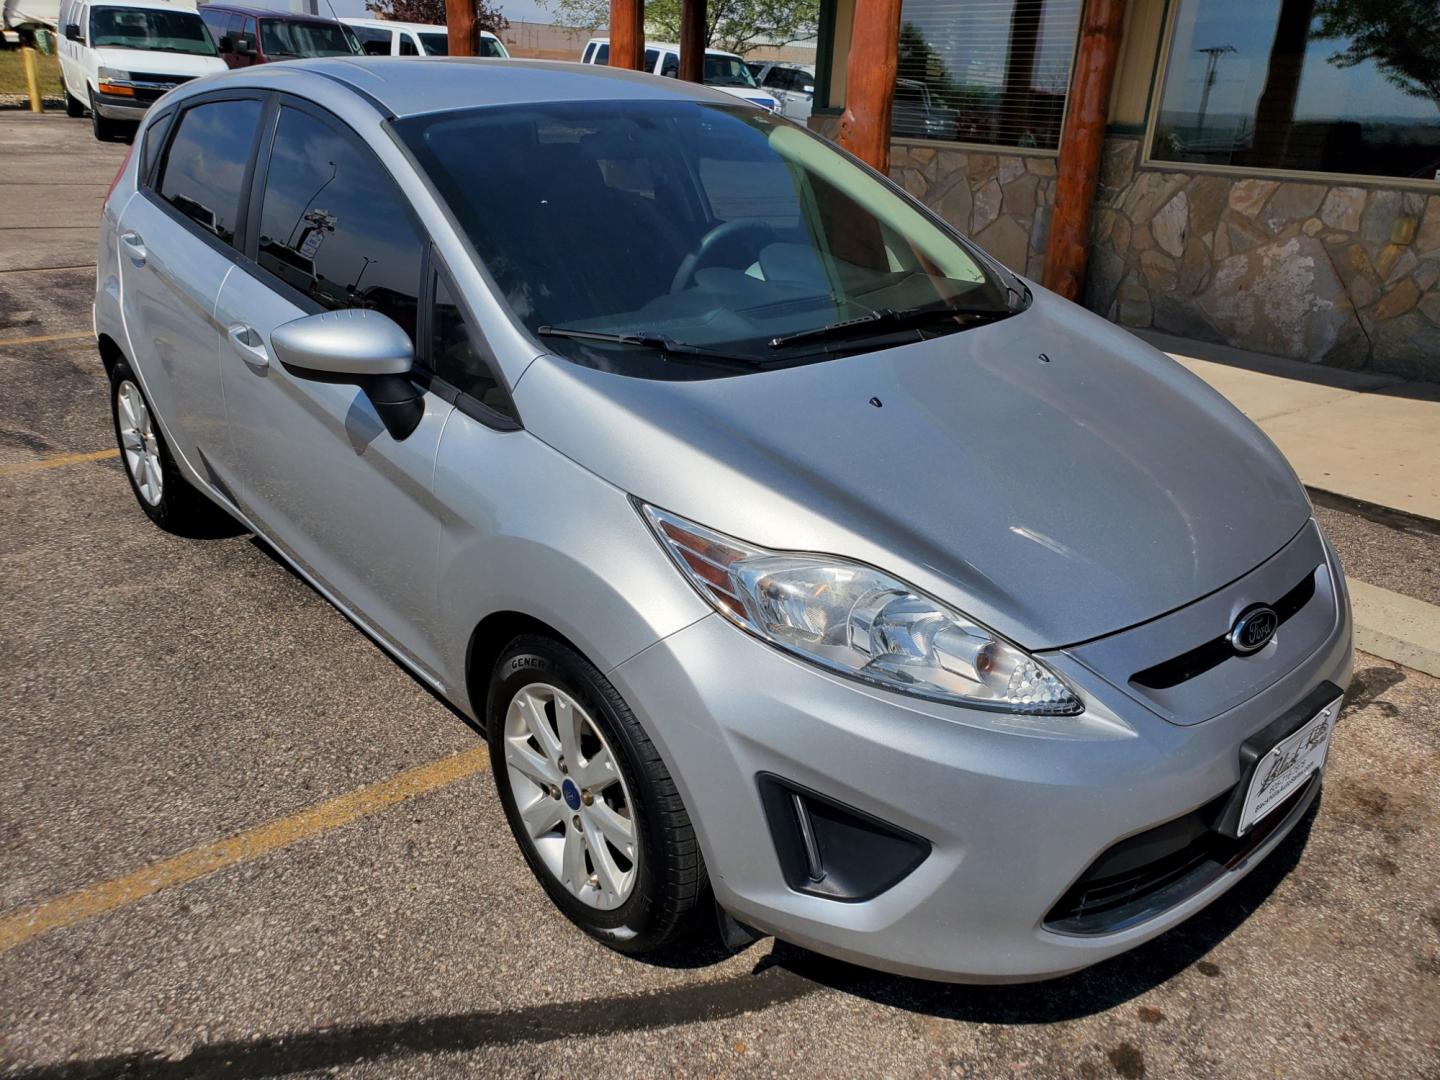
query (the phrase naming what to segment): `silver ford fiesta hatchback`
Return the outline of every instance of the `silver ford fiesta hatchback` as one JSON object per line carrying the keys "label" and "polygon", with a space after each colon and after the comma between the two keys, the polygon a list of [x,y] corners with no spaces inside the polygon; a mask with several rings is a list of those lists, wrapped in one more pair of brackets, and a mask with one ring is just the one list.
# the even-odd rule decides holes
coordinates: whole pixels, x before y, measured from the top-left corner
{"label": "silver ford fiesta hatchback", "polygon": [[141,509],[160,526],[189,533],[220,513],[254,531],[405,666],[485,729],[500,800],[523,855],[554,903],[580,927],[623,952],[656,950],[719,913],[730,941],[764,933],[877,968],[946,980],[1033,980],[1081,968],[1162,933],[1216,898],[1270,853],[1314,803],[1352,659],[1348,602],[1341,571],[1288,464],[1248,420],[1161,353],[1001,267],[893,185],[803,129],[703,87],[601,68],[546,63],[327,59],[256,67],[186,84],[152,109],[103,209],[95,319],[122,454]]}

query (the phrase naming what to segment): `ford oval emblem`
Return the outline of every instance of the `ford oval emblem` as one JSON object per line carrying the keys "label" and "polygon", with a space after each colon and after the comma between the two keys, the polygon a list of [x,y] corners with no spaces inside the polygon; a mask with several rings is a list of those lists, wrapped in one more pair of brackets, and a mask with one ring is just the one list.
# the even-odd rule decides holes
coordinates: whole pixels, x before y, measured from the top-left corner
{"label": "ford oval emblem", "polygon": [[1247,654],[1260,650],[1272,639],[1278,626],[1278,617],[1275,611],[1268,606],[1258,605],[1248,609],[1239,616],[1233,626],[1228,638],[1236,653]]}

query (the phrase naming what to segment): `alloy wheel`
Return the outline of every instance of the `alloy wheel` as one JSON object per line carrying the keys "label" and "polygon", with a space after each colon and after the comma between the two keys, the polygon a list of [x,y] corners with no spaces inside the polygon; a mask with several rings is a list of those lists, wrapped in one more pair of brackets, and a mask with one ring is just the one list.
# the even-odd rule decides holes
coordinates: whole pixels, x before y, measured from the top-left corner
{"label": "alloy wheel", "polygon": [[117,423],[126,466],[142,498],[151,506],[158,506],[163,496],[163,482],[160,450],[151,415],[139,389],[133,382],[126,380],[117,389],[116,401]]}
{"label": "alloy wheel", "polygon": [[632,894],[637,876],[639,853],[632,798],[608,742],[585,709],[565,691],[548,684],[536,683],[523,686],[512,698],[507,709],[504,734],[505,761],[514,802],[527,837],[547,870],[573,895],[587,905],[602,910],[616,909]]}

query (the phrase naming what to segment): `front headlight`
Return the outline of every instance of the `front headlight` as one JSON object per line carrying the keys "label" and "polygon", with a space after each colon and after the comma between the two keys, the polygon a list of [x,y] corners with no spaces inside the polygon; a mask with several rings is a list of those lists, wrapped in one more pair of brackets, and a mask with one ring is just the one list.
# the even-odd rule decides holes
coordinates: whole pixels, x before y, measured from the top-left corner
{"label": "front headlight", "polygon": [[134,96],[134,91],[130,75],[127,71],[105,67],[100,67],[97,72],[98,89],[100,93],[125,96]]}
{"label": "front headlight", "polygon": [[877,569],[833,556],[765,550],[721,534],[663,510],[641,503],[644,515],[665,549],[698,591],[726,618],[788,652],[829,669],[895,691],[932,699],[1023,714],[1075,715],[1084,709],[1076,693],[1043,663],[951,608]]}

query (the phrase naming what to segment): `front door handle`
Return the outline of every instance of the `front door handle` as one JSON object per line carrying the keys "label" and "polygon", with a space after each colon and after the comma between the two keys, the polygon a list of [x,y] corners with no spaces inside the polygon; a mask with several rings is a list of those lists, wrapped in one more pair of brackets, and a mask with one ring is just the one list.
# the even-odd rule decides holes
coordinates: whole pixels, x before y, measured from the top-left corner
{"label": "front door handle", "polygon": [[243,324],[235,324],[228,328],[227,335],[232,344],[244,359],[253,366],[259,368],[269,367],[269,358],[261,336],[255,329]]}
{"label": "front door handle", "polygon": [[148,253],[141,236],[133,230],[120,234],[119,239],[130,258],[140,265],[145,263]]}

